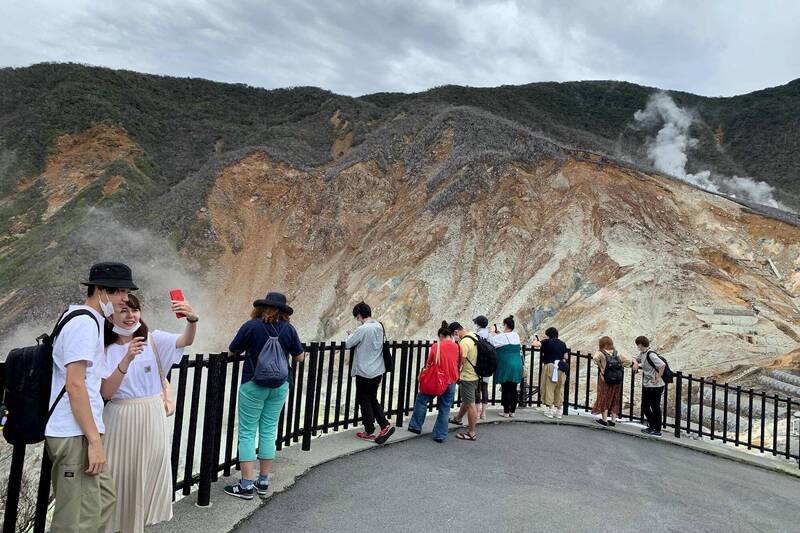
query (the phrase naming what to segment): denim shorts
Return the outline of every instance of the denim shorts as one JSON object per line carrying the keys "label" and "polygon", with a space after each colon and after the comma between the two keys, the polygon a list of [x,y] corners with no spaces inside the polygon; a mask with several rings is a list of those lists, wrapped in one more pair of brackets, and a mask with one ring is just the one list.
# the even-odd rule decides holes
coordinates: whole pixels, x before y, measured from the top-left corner
{"label": "denim shorts", "polygon": [[460,388],[461,400],[462,404],[474,404],[476,396],[476,390],[479,383],[479,379],[474,381],[460,381]]}

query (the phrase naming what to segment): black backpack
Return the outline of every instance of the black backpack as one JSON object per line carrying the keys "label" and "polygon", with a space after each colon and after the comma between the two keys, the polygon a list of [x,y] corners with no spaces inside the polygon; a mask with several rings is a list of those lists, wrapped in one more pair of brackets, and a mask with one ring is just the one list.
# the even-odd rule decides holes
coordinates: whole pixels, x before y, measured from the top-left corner
{"label": "black backpack", "polygon": [[82,315],[90,316],[96,323],[100,334],[100,327],[94,315],[88,310],[82,309],[62,314],[51,334],[43,334],[36,339],[37,345],[13,349],[9,352],[4,365],[5,375],[4,404],[7,409],[7,420],[3,428],[3,436],[9,444],[34,444],[44,440],[46,426],[50,417],[67,390],[63,387],[52,406],[49,405],[53,372],[53,345],[57,336],[68,321]]}
{"label": "black backpack", "polygon": [[464,338],[468,338],[476,343],[477,351],[477,357],[476,364],[472,366],[479,377],[489,377],[493,375],[497,368],[497,355],[494,346],[482,337],[469,335]]}
{"label": "black backpack", "polygon": [[653,368],[656,368],[649,354],[654,354],[662,360],[665,364],[663,373],[661,377],[664,383],[673,383],[674,373],[670,367],[668,362],[663,356],[652,350],[649,350],[646,356],[650,363]]}
{"label": "black backpack", "polygon": [[606,384],[614,385],[623,383],[624,377],[624,370],[619,355],[615,349],[611,355],[603,351],[605,358],[605,370],[604,368],[603,378]]}

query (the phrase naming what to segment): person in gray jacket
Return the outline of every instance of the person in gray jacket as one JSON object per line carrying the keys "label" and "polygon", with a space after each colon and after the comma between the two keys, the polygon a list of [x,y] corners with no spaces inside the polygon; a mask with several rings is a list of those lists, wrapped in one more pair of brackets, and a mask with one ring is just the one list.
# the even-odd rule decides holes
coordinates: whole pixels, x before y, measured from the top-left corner
{"label": "person in gray jacket", "polygon": [[[356,377],[356,395],[362,415],[365,430],[356,434],[358,438],[380,444],[385,443],[395,431],[394,427],[390,425],[378,400],[378,392],[385,369],[383,357],[383,347],[385,334],[383,326],[373,318],[371,307],[362,301],[353,308],[352,314],[359,324],[355,331],[348,331],[348,336],[345,342],[347,349],[355,348],[351,375]],[[379,434],[375,435],[375,424],[376,420],[380,428]]]}

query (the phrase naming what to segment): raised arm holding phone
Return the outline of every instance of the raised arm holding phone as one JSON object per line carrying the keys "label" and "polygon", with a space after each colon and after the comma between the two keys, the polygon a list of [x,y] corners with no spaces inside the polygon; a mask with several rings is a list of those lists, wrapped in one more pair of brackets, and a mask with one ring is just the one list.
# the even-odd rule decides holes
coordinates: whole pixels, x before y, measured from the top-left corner
{"label": "raised arm holding phone", "polygon": [[173,365],[180,362],[185,347],[191,345],[195,337],[199,318],[182,294],[170,291],[170,309],[186,324],[181,334],[157,330],[151,331],[142,319],[142,305],[140,300],[133,296],[112,317],[112,325],[105,330],[106,359],[101,394],[109,401],[104,413],[109,464],[113,472],[117,495],[117,507],[111,522],[114,531],[143,531],[144,526],[168,520],[172,518],[172,493],[169,434],[167,430],[166,417],[172,414],[169,385],[165,377]]}

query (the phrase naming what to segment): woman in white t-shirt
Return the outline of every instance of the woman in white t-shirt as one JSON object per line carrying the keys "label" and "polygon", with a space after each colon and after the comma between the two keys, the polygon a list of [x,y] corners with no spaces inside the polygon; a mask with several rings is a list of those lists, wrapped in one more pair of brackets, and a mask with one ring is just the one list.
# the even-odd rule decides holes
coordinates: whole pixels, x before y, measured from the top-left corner
{"label": "woman in white t-shirt", "polygon": [[161,376],[182,359],[184,348],[192,344],[196,331],[198,318],[187,301],[172,301],[172,311],[185,314],[187,325],[182,335],[157,330],[150,332],[141,318],[141,304],[134,295],[129,295],[127,304],[112,316],[113,327],[108,325],[105,332],[106,351],[101,395],[110,402],[105,407],[103,418],[106,428],[105,441],[108,464],[114,477],[117,498],[115,512],[106,532],[143,532],[145,526],[172,519],[172,489],[169,436],[162,393]]}

